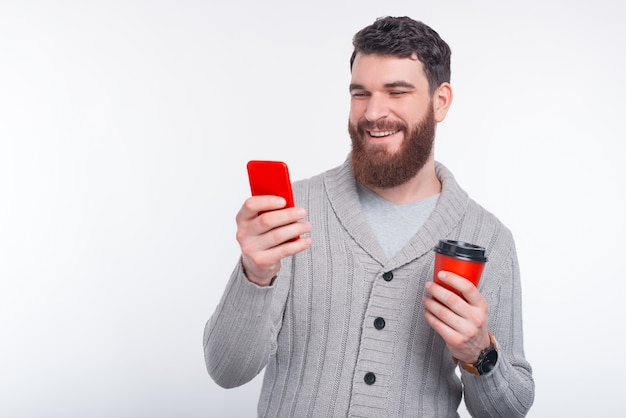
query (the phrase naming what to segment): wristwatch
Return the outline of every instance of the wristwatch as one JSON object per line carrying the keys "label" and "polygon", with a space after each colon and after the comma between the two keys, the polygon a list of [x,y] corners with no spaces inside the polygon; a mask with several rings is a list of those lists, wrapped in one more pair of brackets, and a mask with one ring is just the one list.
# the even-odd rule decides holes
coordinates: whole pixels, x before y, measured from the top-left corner
{"label": "wristwatch", "polygon": [[489,373],[496,365],[498,358],[497,346],[492,334],[489,332],[490,345],[481,351],[476,362],[472,364],[461,361],[458,361],[463,369],[472,374],[479,376]]}

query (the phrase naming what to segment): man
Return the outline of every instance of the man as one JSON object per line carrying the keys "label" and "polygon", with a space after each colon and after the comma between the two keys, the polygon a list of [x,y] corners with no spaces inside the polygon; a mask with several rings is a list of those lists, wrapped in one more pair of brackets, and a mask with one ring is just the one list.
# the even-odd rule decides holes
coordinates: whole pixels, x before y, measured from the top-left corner
{"label": "man", "polygon": [[[237,239],[243,252],[220,303],[205,329],[204,344],[208,371],[217,383],[227,388],[244,384],[266,368],[258,409],[259,417],[455,417],[463,393],[468,410],[475,416],[523,417],[533,403],[534,391],[531,368],[523,353],[520,281],[514,243],[509,231],[493,216],[469,198],[444,166],[434,161],[433,148],[436,124],[444,120],[452,101],[449,46],[431,28],[410,18],[381,18],[355,35],[351,69],[349,130],[353,152],[342,166],[293,185],[297,207],[284,210],[285,200],[272,196],[249,197],[237,215]],[[432,249],[441,238],[465,241],[485,247],[489,258],[478,289],[465,279],[447,271],[438,275],[442,282],[459,292],[462,297],[432,281],[434,256]]]}

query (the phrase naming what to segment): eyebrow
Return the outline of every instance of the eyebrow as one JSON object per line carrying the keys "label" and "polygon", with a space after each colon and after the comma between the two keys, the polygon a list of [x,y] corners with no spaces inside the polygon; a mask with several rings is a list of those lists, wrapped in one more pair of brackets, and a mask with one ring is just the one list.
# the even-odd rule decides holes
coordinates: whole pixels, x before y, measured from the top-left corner
{"label": "eyebrow", "polygon": [[385,88],[392,88],[401,87],[415,89],[415,86],[405,81],[396,81],[394,82],[393,82],[385,84]]}
{"label": "eyebrow", "polygon": [[[383,86],[388,89],[391,88],[396,88],[400,87],[412,89],[415,89],[415,86],[405,81],[395,81],[393,82],[387,83]],[[366,90],[365,86],[364,86],[360,84],[352,83],[349,87],[349,91],[360,90]]]}

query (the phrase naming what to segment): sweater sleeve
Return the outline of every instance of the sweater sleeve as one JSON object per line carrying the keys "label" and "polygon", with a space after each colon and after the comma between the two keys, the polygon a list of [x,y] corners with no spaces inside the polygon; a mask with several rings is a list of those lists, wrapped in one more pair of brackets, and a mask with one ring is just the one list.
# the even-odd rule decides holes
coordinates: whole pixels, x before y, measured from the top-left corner
{"label": "sweater sleeve", "polygon": [[232,388],[245,384],[257,376],[265,366],[273,349],[280,322],[276,317],[273,302],[277,292],[279,277],[272,286],[261,287],[251,282],[245,277],[240,261],[232,274],[222,297],[215,311],[205,326],[203,342],[206,366],[210,375],[217,384],[225,388]]}
{"label": "sweater sleeve", "polygon": [[523,349],[522,314],[520,277],[514,245],[512,245],[509,260],[492,273],[498,278],[492,287],[483,291],[489,303],[489,326],[498,346],[498,360],[495,367],[489,374],[482,376],[475,376],[461,369],[461,376],[464,386],[465,403],[471,415],[477,417],[525,417],[534,400],[534,383],[531,366],[525,359]]}

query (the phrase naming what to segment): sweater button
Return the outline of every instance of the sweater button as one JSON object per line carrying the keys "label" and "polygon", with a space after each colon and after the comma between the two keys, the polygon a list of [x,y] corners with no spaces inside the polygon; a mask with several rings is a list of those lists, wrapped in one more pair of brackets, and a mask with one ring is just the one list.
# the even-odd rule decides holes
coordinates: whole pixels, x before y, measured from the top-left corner
{"label": "sweater button", "polygon": [[366,384],[371,385],[375,383],[376,379],[375,373],[369,372],[365,374],[364,379],[364,380]]}
{"label": "sweater button", "polygon": [[374,321],[374,327],[378,330],[380,330],[384,328],[386,324],[384,318],[380,317],[377,317]]}
{"label": "sweater button", "polygon": [[386,272],[382,276],[384,280],[388,282],[392,280],[393,278],[393,273],[390,271]]}

